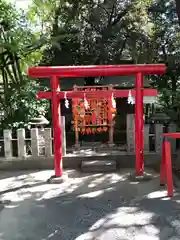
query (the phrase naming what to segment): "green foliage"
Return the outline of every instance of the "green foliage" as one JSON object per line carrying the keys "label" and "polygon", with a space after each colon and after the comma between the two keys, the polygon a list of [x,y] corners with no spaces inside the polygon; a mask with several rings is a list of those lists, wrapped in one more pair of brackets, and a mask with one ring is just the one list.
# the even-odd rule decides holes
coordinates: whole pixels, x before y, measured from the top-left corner
{"label": "green foliage", "polygon": [[1,125],[2,128],[8,128],[27,127],[29,121],[33,119],[31,118],[37,117],[40,115],[44,116],[47,112],[49,108],[49,104],[48,101],[44,100],[38,100],[37,102],[36,96],[37,92],[41,89],[40,88],[39,84],[35,81],[31,80],[32,81],[24,81],[20,88],[17,88],[17,86],[13,86],[11,89],[12,92],[8,92],[8,96],[9,104],[13,110],[14,111],[6,112],[7,116],[4,120]]}
{"label": "green foliage", "polygon": [[44,101],[37,101],[35,95],[38,88],[38,84],[33,82],[26,75],[28,66],[39,64],[42,57],[43,47],[47,46],[50,40],[50,36],[41,35],[39,31],[32,31],[32,24],[28,20],[24,12],[16,10],[14,6],[5,2],[7,1],[0,0],[0,26],[1,30],[0,35],[0,71],[2,76],[0,81],[2,88],[3,94],[0,95],[0,109],[6,113],[6,119],[2,123],[1,127],[12,127],[25,125],[28,123],[29,119],[35,117],[40,114],[44,115],[47,111],[48,103]]}
{"label": "green foliage", "polygon": [[161,77],[153,76],[152,79],[153,86],[159,89],[160,95],[160,104],[165,112],[170,116],[172,120],[176,122],[176,124],[180,126],[180,106],[179,102],[180,96],[180,61],[179,57],[180,51],[180,27],[178,21],[177,14],[175,10],[175,5],[173,1],[168,1],[164,0],[152,6],[150,14],[150,18],[153,23],[153,34],[151,38],[151,52],[152,62],[164,62],[167,66],[167,70],[165,75]]}
{"label": "green foliage", "polygon": [[3,84],[4,95],[0,94],[0,108],[6,109],[7,117],[3,124],[11,124],[19,122],[27,123],[29,119],[47,111],[48,106],[46,101],[38,102],[35,98],[35,93],[38,89],[38,85],[27,78],[26,74],[28,66],[35,65],[70,65],[93,64],[119,64],[123,60],[129,60],[135,63],[153,63],[164,62],[167,66],[167,72],[163,77],[153,76],[151,79],[152,85],[158,89],[160,93],[160,103],[165,112],[175,121],[179,124],[180,120],[180,106],[179,102],[180,98],[180,35],[180,10],[179,1],[173,1],[163,0],[159,1],[149,0],[113,0],[109,1],[85,0],[33,0],[32,4],[26,13],[16,10],[13,5],[7,4],[5,0],[0,0],[0,69],[2,76],[0,80]]}

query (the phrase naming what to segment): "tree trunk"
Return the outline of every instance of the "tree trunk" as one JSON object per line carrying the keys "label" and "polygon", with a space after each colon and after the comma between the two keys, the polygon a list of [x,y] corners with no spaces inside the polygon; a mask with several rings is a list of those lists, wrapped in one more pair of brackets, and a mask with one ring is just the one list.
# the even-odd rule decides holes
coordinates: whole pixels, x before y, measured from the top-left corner
{"label": "tree trunk", "polygon": [[176,10],[178,18],[179,24],[180,26],[180,0],[175,0],[176,2]]}

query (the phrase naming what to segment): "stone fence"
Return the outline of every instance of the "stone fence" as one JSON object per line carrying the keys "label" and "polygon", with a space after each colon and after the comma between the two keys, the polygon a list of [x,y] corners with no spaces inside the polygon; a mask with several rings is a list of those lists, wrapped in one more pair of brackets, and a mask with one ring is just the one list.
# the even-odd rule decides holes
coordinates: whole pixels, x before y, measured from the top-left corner
{"label": "stone fence", "polygon": [[[4,153],[0,158],[0,160],[5,159],[3,160],[17,159],[21,160],[30,158],[37,159],[42,157],[48,158],[52,157],[53,153],[53,142],[52,129],[48,128],[42,129],[34,128],[30,130],[30,138],[26,138],[25,129],[17,129],[17,138],[12,138],[12,130],[4,130],[4,135],[2,139],[0,139],[0,147]],[[158,154],[161,153],[162,141],[162,137],[164,130],[164,126],[161,124],[145,124],[144,129],[144,139],[145,153],[153,152]],[[126,146],[127,152],[123,153],[125,154],[127,153],[134,154],[135,150],[134,131],[134,115],[130,114],[127,117],[127,122],[126,127],[127,125],[126,134],[127,134],[126,141]],[[65,123],[65,119],[66,118],[62,117],[62,127],[63,131],[62,132],[63,152],[63,156],[66,156],[66,142]],[[167,127],[169,132],[175,132],[175,126],[171,124]],[[176,142],[172,140],[172,151],[175,152],[176,150]],[[13,148],[15,148],[16,154],[13,153]],[[16,142],[16,144],[13,143]]]}
{"label": "stone fence", "polygon": [[[17,138],[13,138],[12,130],[4,130],[3,133],[3,139],[0,139],[0,147],[1,152],[0,161],[3,158],[8,160],[15,159],[15,158],[21,160],[31,158],[36,159],[43,156],[47,158],[52,157],[53,153],[53,142],[52,129],[50,128],[32,128],[30,131],[30,137],[26,137],[26,133],[25,129],[21,128],[22,129],[17,129]],[[65,123],[65,117],[62,117],[61,121],[62,125],[62,139],[63,147],[62,145],[63,156],[67,155],[66,154],[66,144]],[[4,152],[2,155],[2,151]],[[15,147],[15,152],[14,150]]]}
{"label": "stone fence", "polygon": [[[150,124],[144,124],[144,152],[148,153],[150,152],[161,153],[162,145],[162,137],[164,132],[176,132],[176,126],[173,124],[168,124],[168,126],[164,126],[163,124],[154,123]],[[126,127],[127,141],[127,152],[135,152],[135,121],[134,114],[128,114],[127,117]],[[176,151],[176,140],[171,140],[172,153],[175,153]]]}

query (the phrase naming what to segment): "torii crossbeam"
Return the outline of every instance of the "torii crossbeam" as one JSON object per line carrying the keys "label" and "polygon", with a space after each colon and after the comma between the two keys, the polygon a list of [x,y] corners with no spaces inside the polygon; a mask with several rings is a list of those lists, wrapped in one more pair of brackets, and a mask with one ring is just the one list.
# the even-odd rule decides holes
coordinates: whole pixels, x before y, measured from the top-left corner
{"label": "torii crossbeam", "polygon": [[[135,89],[132,92],[132,96],[135,96],[135,126],[136,158],[136,175],[142,175],[144,172],[144,140],[143,131],[144,127],[143,114],[143,96],[157,96],[157,90],[153,89],[143,89],[143,75],[152,74],[164,74],[166,70],[166,66],[163,64],[148,64],[143,65],[110,65],[88,66],[69,66],[47,67],[31,67],[28,72],[29,76],[39,78],[50,78],[51,84],[51,92],[39,92],[37,96],[40,99],[52,99],[52,113],[54,136],[54,153],[55,177],[61,177],[63,173],[62,160],[62,147],[61,132],[60,109],[60,99],[65,98],[65,92],[60,91],[60,83],[59,78],[70,77],[110,76],[129,75],[136,75]],[[128,97],[129,90],[114,90],[110,91],[102,90],[97,93],[92,93],[86,92],[87,98],[97,98],[107,97],[114,93],[114,97]],[[81,91],[71,92],[66,92],[66,98],[83,98],[85,93]]]}

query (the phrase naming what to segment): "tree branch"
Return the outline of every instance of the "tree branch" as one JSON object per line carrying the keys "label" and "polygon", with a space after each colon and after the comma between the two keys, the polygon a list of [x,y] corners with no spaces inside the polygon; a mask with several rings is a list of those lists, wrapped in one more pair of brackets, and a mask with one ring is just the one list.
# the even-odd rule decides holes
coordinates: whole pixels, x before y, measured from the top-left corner
{"label": "tree branch", "polygon": [[175,0],[176,4],[176,10],[178,18],[179,24],[180,26],[180,0]]}
{"label": "tree branch", "polygon": [[113,4],[109,18],[108,23],[108,25],[110,25],[112,21],[113,16],[115,8],[115,4]]}
{"label": "tree branch", "polygon": [[117,24],[118,22],[119,24],[119,20],[120,22],[122,18],[126,16],[132,6],[132,3],[129,5],[122,11],[118,14],[117,15],[114,20],[111,24],[113,26]]}

